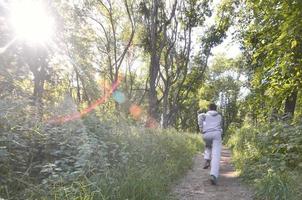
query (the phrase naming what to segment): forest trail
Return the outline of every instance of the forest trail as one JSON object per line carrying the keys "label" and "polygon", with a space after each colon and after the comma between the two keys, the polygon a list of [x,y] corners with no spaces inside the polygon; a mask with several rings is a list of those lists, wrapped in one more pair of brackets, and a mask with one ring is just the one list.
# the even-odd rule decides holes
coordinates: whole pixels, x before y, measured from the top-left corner
{"label": "forest trail", "polygon": [[230,150],[223,148],[221,156],[220,167],[220,176],[218,182],[216,186],[211,185],[209,178],[209,169],[203,169],[204,159],[203,161],[203,156],[201,153],[196,156],[194,160],[194,164],[192,170],[188,171],[184,178],[173,188],[172,193],[178,200],[247,200],[252,199],[252,192],[244,185],[240,181],[237,174],[234,169],[230,162],[231,156]]}

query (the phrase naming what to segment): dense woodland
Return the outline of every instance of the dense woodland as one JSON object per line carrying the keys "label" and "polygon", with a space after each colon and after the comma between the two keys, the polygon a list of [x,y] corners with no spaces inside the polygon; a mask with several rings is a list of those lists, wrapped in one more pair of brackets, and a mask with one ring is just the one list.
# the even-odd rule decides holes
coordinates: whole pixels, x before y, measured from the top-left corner
{"label": "dense woodland", "polygon": [[[233,150],[233,161],[240,174],[255,190],[255,199],[301,199],[302,143],[302,1],[298,0],[138,0],[20,1],[2,0],[0,4],[0,199],[168,199],[170,186],[190,168],[194,154],[204,148],[197,127],[197,111],[206,108],[210,102],[216,102],[224,118],[224,143]],[[212,55],[212,51],[228,37],[240,45],[241,54],[233,58],[223,54]]]}

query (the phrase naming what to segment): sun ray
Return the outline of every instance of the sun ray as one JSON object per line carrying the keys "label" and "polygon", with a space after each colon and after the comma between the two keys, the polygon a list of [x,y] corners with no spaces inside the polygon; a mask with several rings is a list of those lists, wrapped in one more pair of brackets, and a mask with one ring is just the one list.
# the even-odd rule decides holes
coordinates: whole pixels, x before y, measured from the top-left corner
{"label": "sun ray", "polygon": [[4,53],[17,39],[17,37],[15,37],[10,41],[5,45],[6,46],[0,47],[0,54]]}

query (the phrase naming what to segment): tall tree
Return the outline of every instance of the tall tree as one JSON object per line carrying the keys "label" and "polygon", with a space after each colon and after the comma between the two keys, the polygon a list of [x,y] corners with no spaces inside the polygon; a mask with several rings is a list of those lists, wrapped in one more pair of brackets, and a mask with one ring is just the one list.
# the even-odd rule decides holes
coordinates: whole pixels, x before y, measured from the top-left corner
{"label": "tall tree", "polygon": [[[302,39],[301,35],[302,31],[302,25],[295,20],[302,18],[302,2],[294,0],[281,1],[279,0],[271,1],[242,1],[241,8],[242,13],[239,21],[242,28],[241,34],[244,50],[253,72],[253,80],[252,82],[255,93],[260,95],[258,99],[262,99],[261,105],[272,105],[271,108],[280,112],[290,113],[293,117],[295,109],[297,96],[302,80],[301,71],[302,59]],[[268,111],[272,111],[270,108]]]}
{"label": "tall tree", "polygon": [[[170,8],[168,3],[160,0],[153,0],[151,1],[142,1],[140,4],[140,10],[143,16],[143,20],[144,26],[146,30],[144,37],[144,44],[147,51],[150,57],[149,74],[148,93],[149,107],[148,111],[150,119],[150,121],[159,121],[159,99],[157,89],[159,81],[160,64],[160,60],[164,49],[164,47],[168,45],[167,31],[171,25],[172,20],[175,16],[176,7],[178,2],[174,0]],[[168,11],[165,10],[168,9]]]}
{"label": "tall tree", "polygon": [[[183,128],[187,128],[190,130],[195,131],[196,115],[192,114],[192,110],[198,111],[198,103],[199,99],[198,92],[199,88],[206,83],[206,69],[208,69],[208,60],[211,55],[212,48],[220,44],[226,36],[227,31],[232,24],[234,19],[232,14],[236,6],[236,2],[230,1],[223,1],[218,6],[217,12],[215,14],[215,24],[208,26],[210,27],[205,26],[205,31],[199,35],[200,39],[200,50],[197,55],[194,56],[194,59],[189,69],[189,73],[184,83],[181,87],[177,102],[177,108],[178,112],[176,114],[177,116],[176,127]],[[205,10],[197,9],[198,13],[204,13],[201,15],[205,17],[211,15],[211,10],[207,7],[209,2],[205,1],[199,5]],[[200,20],[200,17],[196,18]]]}

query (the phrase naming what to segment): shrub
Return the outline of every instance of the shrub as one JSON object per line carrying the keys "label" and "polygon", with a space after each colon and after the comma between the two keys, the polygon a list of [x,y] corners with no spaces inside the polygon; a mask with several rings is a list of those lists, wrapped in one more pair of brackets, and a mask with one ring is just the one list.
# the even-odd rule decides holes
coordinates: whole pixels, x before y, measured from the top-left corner
{"label": "shrub", "polygon": [[240,129],[232,131],[228,144],[233,149],[233,159],[235,166],[246,181],[255,185],[257,199],[289,199],[302,198],[301,194],[297,193],[299,187],[301,187],[301,183],[296,181],[296,174],[302,172],[302,157],[300,156],[302,152],[302,126],[299,124],[290,125],[285,123],[275,123],[273,124],[267,124],[257,125],[257,127],[246,125]]}
{"label": "shrub", "polygon": [[1,144],[4,150],[0,152],[1,178],[0,197],[8,199],[166,199],[171,184],[191,166],[193,156],[202,146],[200,138],[196,135],[185,133],[180,133],[174,130],[148,129],[131,125],[128,121],[117,119],[100,120],[99,113],[92,113],[82,119],[59,125],[40,124],[35,126],[24,128],[28,123],[22,125],[22,121],[15,121],[16,125],[12,126],[6,121],[0,121],[6,126],[2,127],[3,133],[1,137]]}
{"label": "shrub", "polygon": [[264,177],[260,179],[255,181],[256,192],[255,195],[255,199],[264,200],[285,200],[283,199],[296,200],[301,199],[301,197],[297,196],[298,187],[295,187],[296,182],[293,179],[293,175],[287,172],[275,172],[271,170],[269,170]]}

